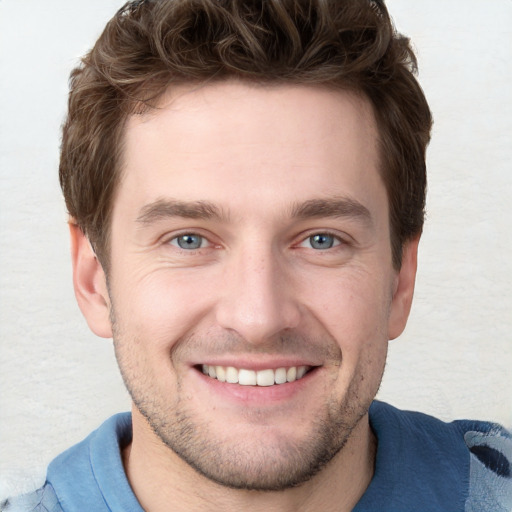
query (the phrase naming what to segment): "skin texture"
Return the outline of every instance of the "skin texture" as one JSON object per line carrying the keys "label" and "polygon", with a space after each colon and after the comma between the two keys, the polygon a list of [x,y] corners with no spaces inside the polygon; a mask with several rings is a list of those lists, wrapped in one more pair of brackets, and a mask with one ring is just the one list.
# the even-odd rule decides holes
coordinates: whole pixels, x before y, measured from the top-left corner
{"label": "skin texture", "polygon": [[[94,333],[113,338],[121,372],[133,399],[134,440],[124,453],[125,467],[134,491],[146,510],[165,510],[170,500],[181,510],[205,510],[214,505],[229,511],[249,506],[254,510],[350,510],[364,492],[373,474],[375,444],[366,413],[381,381],[389,340],[399,335],[405,327],[414,288],[417,240],[406,244],[401,272],[392,269],[387,195],[378,170],[377,132],[373,115],[366,100],[347,92],[300,86],[259,87],[227,81],[197,89],[184,87],[166,95],[159,110],[129,119],[126,131],[123,176],[115,198],[112,221],[111,270],[107,280],[85,237],[72,225],[74,280],[78,301]],[[202,364],[259,369],[304,365],[314,368],[302,381],[268,388],[219,383],[196,369]],[[199,249],[181,249],[179,236],[195,234]],[[326,235],[329,247],[321,250],[314,245],[314,235]]]}

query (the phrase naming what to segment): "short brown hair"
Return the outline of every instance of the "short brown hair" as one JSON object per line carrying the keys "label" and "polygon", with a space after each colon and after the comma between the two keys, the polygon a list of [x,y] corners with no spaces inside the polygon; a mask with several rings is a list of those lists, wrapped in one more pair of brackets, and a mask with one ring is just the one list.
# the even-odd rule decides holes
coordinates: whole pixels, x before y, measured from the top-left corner
{"label": "short brown hair", "polygon": [[124,125],[129,116],[154,106],[169,86],[186,83],[204,83],[232,78],[263,83],[321,85],[355,91],[370,99],[378,125],[380,137],[381,174],[388,193],[393,262],[396,268],[400,268],[403,244],[421,233],[423,227],[426,188],[425,151],[430,137],[431,115],[423,93],[415,78],[416,60],[407,39],[396,32],[383,1],[372,0],[139,0],[127,3],[110,21],[93,48],[71,74],[68,116],[63,128],[60,168],[60,181],[69,213],[91,241],[102,264],[108,271],[110,221],[113,199],[120,173]]}

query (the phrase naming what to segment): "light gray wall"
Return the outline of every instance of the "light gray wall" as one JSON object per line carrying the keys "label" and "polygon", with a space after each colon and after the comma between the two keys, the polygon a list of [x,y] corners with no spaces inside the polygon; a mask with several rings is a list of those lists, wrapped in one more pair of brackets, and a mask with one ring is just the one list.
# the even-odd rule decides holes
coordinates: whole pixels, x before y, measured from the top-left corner
{"label": "light gray wall", "polygon": [[[391,344],[389,361],[380,397],[401,407],[424,411],[448,420],[457,417],[475,417],[496,420],[512,428],[512,169],[512,31],[512,3],[508,0],[415,0],[391,0],[387,1],[398,27],[412,38],[418,51],[421,81],[434,111],[435,125],[428,161],[429,171],[428,218],[420,251],[420,264],[415,303],[407,332]],[[81,439],[110,414],[130,407],[118,373],[109,341],[93,337],[82,319],[73,296],[65,211],[57,180],[59,129],[65,110],[68,72],[94,41],[106,21],[123,2],[115,0],[89,0],[85,2],[58,0],[0,0],[0,412],[0,497],[40,484],[47,463],[59,452]]]}

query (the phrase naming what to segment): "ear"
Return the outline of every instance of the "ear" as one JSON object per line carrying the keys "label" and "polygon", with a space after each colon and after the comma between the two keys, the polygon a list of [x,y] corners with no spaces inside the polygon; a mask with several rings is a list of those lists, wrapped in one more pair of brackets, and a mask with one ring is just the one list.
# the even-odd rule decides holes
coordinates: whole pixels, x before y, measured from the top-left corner
{"label": "ear", "polygon": [[411,308],[414,291],[417,266],[417,256],[419,240],[420,236],[408,242],[404,245],[402,257],[402,265],[396,277],[388,325],[388,338],[391,340],[396,338],[404,331]]}
{"label": "ear", "polygon": [[104,271],[93,250],[90,243],[78,225],[70,222],[69,226],[70,232],[73,273],[73,282],[75,294],[80,309],[92,331],[99,337],[112,338],[112,332],[110,318],[110,304]]}

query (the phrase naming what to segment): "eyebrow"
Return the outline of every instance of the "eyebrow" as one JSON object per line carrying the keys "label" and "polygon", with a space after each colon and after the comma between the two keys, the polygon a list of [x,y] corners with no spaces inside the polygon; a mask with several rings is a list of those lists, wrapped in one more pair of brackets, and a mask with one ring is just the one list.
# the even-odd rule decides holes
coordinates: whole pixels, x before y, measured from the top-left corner
{"label": "eyebrow", "polygon": [[292,217],[303,219],[324,217],[345,218],[350,218],[365,223],[363,224],[372,225],[372,217],[370,211],[358,201],[348,198],[330,198],[326,199],[312,199],[295,205],[292,209]]}
{"label": "eyebrow", "polygon": [[[177,217],[201,220],[225,220],[227,216],[220,207],[208,201],[183,201],[171,199],[159,199],[142,207],[135,222],[144,225],[168,218]],[[327,217],[340,218],[350,218],[372,225],[372,218],[368,209],[357,201],[347,198],[329,198],[327,199],[312,199],[294,205],[291,210],[291,217],[302,219]]]}
{"label": "eyebrow", "polygon": [[188,202],[170,199],[159,199],[142,207],[136,221],[141,224],[149,224],[166,218],[177,217],[192,219],[206,220],[211,219],[220,220],[226,217],[219,207],[212,203],[207,201],[194,201]]}

